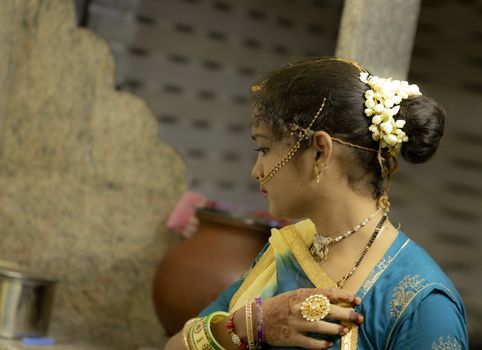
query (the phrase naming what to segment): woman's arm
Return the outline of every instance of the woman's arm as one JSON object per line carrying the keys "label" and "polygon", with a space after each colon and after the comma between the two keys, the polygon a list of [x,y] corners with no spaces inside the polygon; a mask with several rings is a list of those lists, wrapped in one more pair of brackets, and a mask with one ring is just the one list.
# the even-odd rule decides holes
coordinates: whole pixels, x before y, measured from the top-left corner
{"label": "woman's arm", "polygon": [[[244,278],[240,278],[239,280],[235,282],[219,295],[217,299],[215,300],[208,306],[203,310],[200,313],[197,317],[203,317],[215,311],[228,311],[230,301],[234,294],[242,283]],[[187,350],[183,340],[182,331],[180,331],[169,339],[165,346],[165,350]],[[217,339],[219,338],[221,340],[224,334],[220,331],[221,327],[226,325],[227,320],[225,320],[212,327],[213,336]],[[240,349],[235,347],[233,350],[238,350]],[[225,344],[222,341],[221,344]]]}
{"label": "woman's arm", "polygon": [[178,333],[171,337],[166,344],[164,349],[167,350],[186,350],[186,347],[182,336],[182,332],[178,332]]}
{"label": "woman's arm", "polygon": [[[292,347],[300,347],[308,349],[326,349],[333,344],[327,340],[317,339],[307,336],[307,332],[330,336],[338,336],[345,335],[348,330],[345,326],[323,320],[312,322],[306,320],[301,316],[300,307],[303,301],[308,297],[314,294],[324,294],[331,302],[331,310],[327,317],[344,323],[351,323],[360,324],[364,321],[362,316],[349,307],[343,307],[336,304],[348,304],[354,307],[362,301],[354,294],[337,289],[305,288],[287,292],[263,301],[263,312],[265,336],[265,342],[271,346]],[[227,330],[228,316],[219,322],[211,325],[210,329],[213,337],[222,347],[228,350],[239,350],[239,346],[234,344]],[[246,323],[246,317],[245,308],[243,307],[235,311],[234,318],[235,331],[244,343],[248,342]],[[166,344],[166,350],[177,350],[185,348],[182,335],[178,334]],[[254,329],[257,321],[253,313],[252,323]]]}

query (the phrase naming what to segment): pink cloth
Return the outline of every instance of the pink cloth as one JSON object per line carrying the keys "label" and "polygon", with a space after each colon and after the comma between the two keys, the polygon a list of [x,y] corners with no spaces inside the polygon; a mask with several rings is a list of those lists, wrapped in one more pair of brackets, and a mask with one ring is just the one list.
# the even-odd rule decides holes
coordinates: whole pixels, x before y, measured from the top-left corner
{"label": "pink cloth", "polygon": [[185,237],[191,237],[194,233],[197,227],[197,221],[195,214],[197,208],[205,206],[209,200],[206,197],[199,193],[193,192],[185,192],[182,196],[169,216],[167,223],[167,227],[177,233]]}

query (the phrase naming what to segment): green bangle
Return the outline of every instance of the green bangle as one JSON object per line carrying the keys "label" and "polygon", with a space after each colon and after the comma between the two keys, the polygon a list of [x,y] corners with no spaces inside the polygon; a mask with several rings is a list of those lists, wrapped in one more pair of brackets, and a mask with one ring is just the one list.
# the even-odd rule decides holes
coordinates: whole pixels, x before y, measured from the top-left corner
{"label": "green bangle", "polygon": [[216,350],[227,350],[221,346],[217,341],[212,334],[211,329],[211,324],[215,324],[218,323],[230,315],[229,313],[220,311],[218,312],[214,312],[208,315],[205,319],[204,328],[206,336],[208,340],[212,347]]}

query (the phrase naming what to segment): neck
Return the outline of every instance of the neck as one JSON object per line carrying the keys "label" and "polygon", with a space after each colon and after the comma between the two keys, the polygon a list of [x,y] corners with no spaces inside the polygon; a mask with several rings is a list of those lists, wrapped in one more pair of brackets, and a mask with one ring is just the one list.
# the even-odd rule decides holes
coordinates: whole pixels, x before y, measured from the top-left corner
{"label": "neck", "polygon": [[[321,204],[314,209],[309,217],[316,226],[316,232],[324,236],[334,238],[343,234],[360,224],[367,218],[377,211],[377,203],[373,198],[356,194],[351,191],[340,196],[344,200],[334,201],[329,201],[328,205]],[[366,227],[372,227],[372,222],[378,221],[382,214],[381,212],[375,215],[371,221]],[[359,229],[364,232],[365,227]],[[319,201],[322,203],[328,201]]]}

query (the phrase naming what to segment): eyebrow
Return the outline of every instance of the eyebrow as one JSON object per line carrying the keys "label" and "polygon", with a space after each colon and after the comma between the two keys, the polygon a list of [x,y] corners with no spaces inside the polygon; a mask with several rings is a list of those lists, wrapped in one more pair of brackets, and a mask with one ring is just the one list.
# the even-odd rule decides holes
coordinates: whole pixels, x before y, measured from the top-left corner
{"label": "eyebrow", "polygon": [[260,138],[258,137],[269,139],[267,140],[271,139],[267,136],[263,134],[257,133],[253,134],[252,133],[251,138],[254,140],[256,140],[256,138]]}

